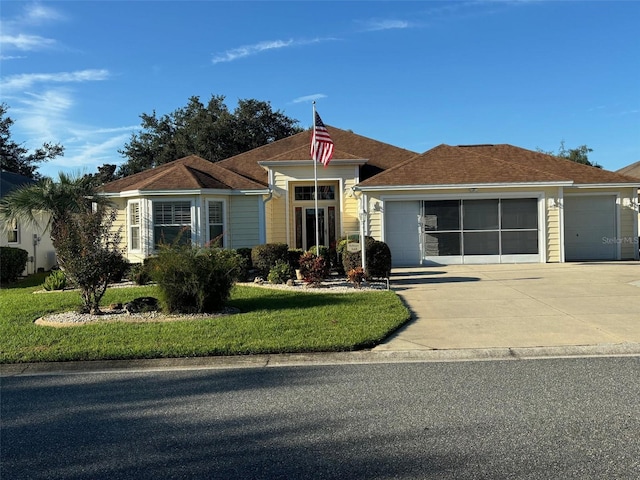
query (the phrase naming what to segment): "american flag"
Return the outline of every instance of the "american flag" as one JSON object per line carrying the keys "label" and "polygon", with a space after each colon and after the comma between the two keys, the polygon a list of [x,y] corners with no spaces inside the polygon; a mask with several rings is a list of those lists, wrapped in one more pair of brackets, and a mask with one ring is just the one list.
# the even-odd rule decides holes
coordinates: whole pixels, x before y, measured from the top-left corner
{"label": "american flag", "polygon": [[311,146],[310,153],[312,158],[316,161],[322,163],[325,168],[328,165],[332,158],[334,150],[334,144],[330,136],[328,131],[317,112],[315,112],[315,120],[314,129],[312,133]]}

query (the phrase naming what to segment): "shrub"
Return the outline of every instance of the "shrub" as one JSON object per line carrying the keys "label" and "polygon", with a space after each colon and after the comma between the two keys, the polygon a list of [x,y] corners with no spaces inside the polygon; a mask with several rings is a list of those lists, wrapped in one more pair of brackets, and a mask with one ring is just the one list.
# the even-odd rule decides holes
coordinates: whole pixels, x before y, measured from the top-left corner
{"label": "shrub", "polygon": [[28,258],[28,252],[22,249],[11,247],[0,247],[0,282],[11,282],[16,280],[22,273],[25,270]]}
{"label": "shrub", "polygon": [[266,277],[271,269],[279,259],[280,260],[287,262],[288,258],[288,244],[274,243],[272,244],[264,244],[253,247],[251,254],[252,265],[257,271],[259,275]]}
{"label": "shrub", "polygon": [[291,268],[295,270],[300,268],[300,258],[303,254],[305,252],[301,249],[289,249],[288,254],[288,261]]}
{"label": "shrub", "polygon": [[161,247],[157,258],[153,263],[152,278],[157,282],[164,310],[170,313],[213,313],[221,310],[228,299],[232,288],[237,279],[240,272],[242,258],[233,250],[214,248],[199,249],[188,246],[173,245]]}
{"label": "shrub", "polygon": [[129,273],[129,279],[137,285],[146,285],[151,281],[151,277],[150,273],[149,268],[146,263],[140,263],[131,265]]}
{"label": "shrub", "polygon": [[319,246],[319,247],[314,245],[308,250],[313,254],[322,257],[325,261],[328,266],[330,266],[330,252],[329,248],[323,245]]}
{"label": "shrub", "polygon": [[277,284],[287,283],[286,282],[293,277],[293,272],[291,267],[288,262],[283,262],[282,260],[278,260],[275,265],[271,269],[267,278],[270,283]]}
{"label": "shrub", "polygon": [[347,277],[350,282],[353,283],[356,288],[360,288],[363,281],[365,277],[365,274],[362,267],[357,267],[347,272]]}
{"label": "shrub", "polygon": [[236,248],[236,253],[242,258],[242,262],[238,279],[242,281],[248,281],[250,272],[253,268],[251,256],[252,254],[252,248]]}
{"label": "shrub", "polygon": [[68,281],[64,272],[60,270],[54,270],[46,277],[43,286],[43,288],[47,291],[64,290]]}
{"label": "shrub", "polygon": [[110,280],[111,283],[119,283],[124,279],[131,267],[130,262],[123,257],[121,263],[114,264],[114,269],[111,271]]}
{"label": "shrub", "polygon": [[366,257],[366,270],[367,278],[386,278],[390,277],[392,259],[390,249],[386,243],[379,241],[374,241],[367,244]]}
{"label": "shrub", "polygon": [[[377,241],[370,237],[367,237],[365,242],[366,254],[366,278],[370,279],[375,278],[388,278],[391,270],[391,253],[387,244],[383,242]],[[362,261],[361,252],[348,252],[345,248],[342,257],[342,262],[346,273],[362,265]]]}
{"label": "shrub", "polygon": [[300,272],[306,284],[320,284],[329,274],[329,268],[324,258],[317,256],[310,252],[305,252],[300,258]]}

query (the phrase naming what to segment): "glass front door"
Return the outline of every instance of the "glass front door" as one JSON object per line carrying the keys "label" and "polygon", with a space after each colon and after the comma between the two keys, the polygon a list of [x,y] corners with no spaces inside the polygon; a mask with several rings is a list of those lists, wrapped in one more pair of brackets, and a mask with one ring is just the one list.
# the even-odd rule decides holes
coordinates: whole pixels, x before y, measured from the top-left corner
{"label": "glass front door", "polygon": [[[307,251],[316,244],[316,210],[312,207],[295,207],[295,240],[296,248],[301,248]],[[329,246],[336,240],[336,208],[332,206],[318,208],[318,235],[320,245]]]}

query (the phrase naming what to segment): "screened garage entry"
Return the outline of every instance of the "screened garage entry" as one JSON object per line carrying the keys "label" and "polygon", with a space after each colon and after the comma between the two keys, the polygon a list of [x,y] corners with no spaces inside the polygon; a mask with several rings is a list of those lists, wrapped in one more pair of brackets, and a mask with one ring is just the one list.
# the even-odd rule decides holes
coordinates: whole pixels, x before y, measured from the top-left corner
{"label": "screened garage entry", "polygon": [[390,201],[385,203],[385,240],[391,250],[393,266],[416,266],[421,264],[421,253],[419,241],[420,231],[419,219],[420,215],[420,201]]}
{"label": "screened garage entry", "polygon": [[541,203],[538,198],[506,198],[498,199],[399,201],[386,201],[385,206],[385,240],[391,249],[393,266],[411,266],[434,263],[444,264],[518,263],[542,261],[541,249],[540,215]]}
{"label": "screened garage entry", "polygon": [[590,195],[584,196],[579,195],[575,196],[564,196],[564,233],[565,261],[596,260],[617,260],[616,223],[616,196],[608,195]]}

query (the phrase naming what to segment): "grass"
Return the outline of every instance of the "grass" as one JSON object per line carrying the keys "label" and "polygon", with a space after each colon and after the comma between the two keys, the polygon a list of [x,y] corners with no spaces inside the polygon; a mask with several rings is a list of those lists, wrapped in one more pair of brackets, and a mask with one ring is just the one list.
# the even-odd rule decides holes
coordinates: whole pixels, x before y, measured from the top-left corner
{"label": "grass", "polygon": [[[81,305],[78,292],[32,293],[40,288],[45,276],[35,275],[0,290],[0,363],[181,357],[355,350],[374,346],[409,319],[408,311],[394,292],[366,292],[349,294],[325,293],[303,293],[244,286],[235,286],[229,305],[238,308],[242,313],[228,316],[161,323],[126,323],[122,322],[87,324],[62,328],[34,325],[34,320],[47,314],[76,309]],[[125,303],[139,296],[157,296],[156,286],[108,289],[102,304]]]}

